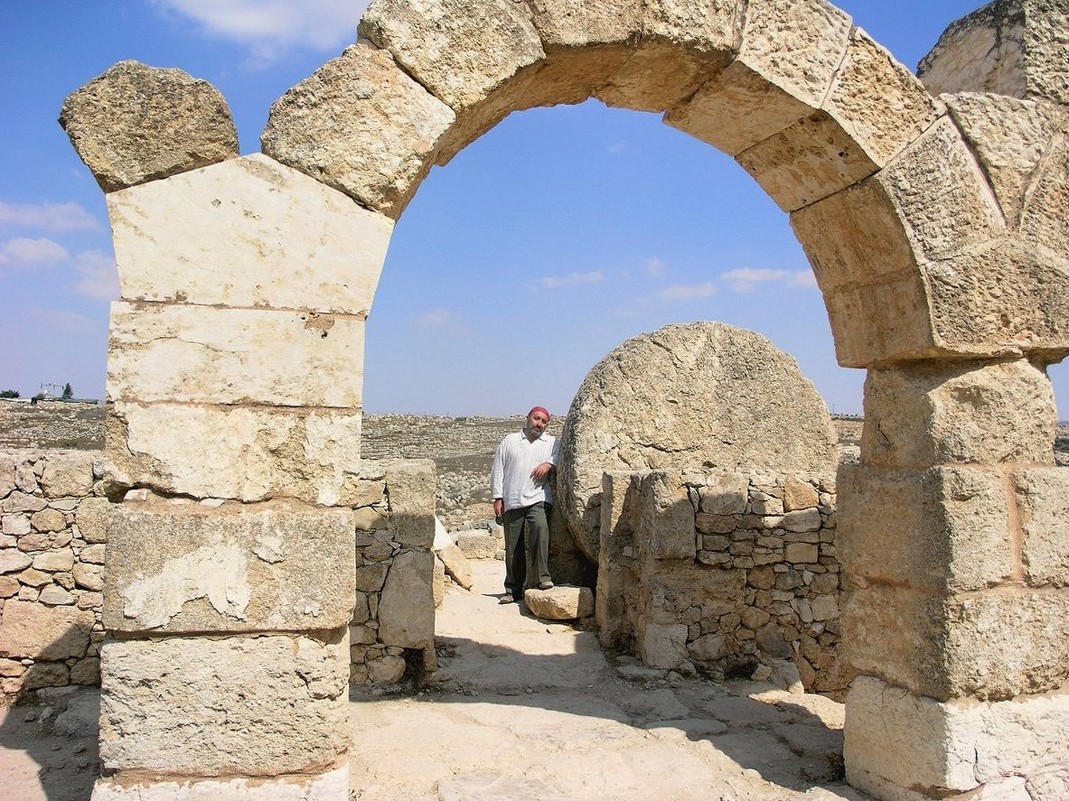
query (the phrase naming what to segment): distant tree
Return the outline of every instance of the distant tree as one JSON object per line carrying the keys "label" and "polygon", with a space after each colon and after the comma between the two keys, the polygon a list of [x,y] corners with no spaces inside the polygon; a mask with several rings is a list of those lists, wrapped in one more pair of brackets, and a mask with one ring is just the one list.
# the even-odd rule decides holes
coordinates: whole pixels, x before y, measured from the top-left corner
{"label": "distant tree", "polygon": [[70,382],[66,383],[62,392],[61,398],[64,400],[69,400],[73,398],[73,390]]}
{"label": "distant tree", "polygon": [[17,390],[13,390],[9,389],[0,391],[0,398],[19,398],[21,393]]}

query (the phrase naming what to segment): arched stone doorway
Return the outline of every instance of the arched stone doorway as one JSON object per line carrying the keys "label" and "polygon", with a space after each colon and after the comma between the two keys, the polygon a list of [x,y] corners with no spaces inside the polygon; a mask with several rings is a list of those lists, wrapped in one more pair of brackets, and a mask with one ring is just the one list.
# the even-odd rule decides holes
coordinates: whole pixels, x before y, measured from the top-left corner
{"label": "arched stone doorway", "polygon": [[[1066,682],[1069,563],[1063,534],[1065,480],[1052,464],[1054,402],[1044,367],[1067,353],[1066,118],[1053,102],[975,95],[933,97],[844,14],[820,0],[644,2],[380,1],[368,8],[357,43],[278,101],[263,137],[264,154],[239,158],[224,150],[159,173],[146,166],[132,179],[105,180],[115,235],[123,298],[113,311],[108,452],[115,483],[202,502],[197,513],[255,543],[254,558],[273,566],[269,597],[227,582],[142,618],[113,606],[110,628],[125,632],[106,648],[102,668],[105,702],[161,673],[158,706],[113,719],[105,762],[117,775],[98,784],[99,798],[124,798],[123,776],[254,776],[329,799],[345,797],[344,743],[334,734],[348,666],[343,649],[353,576],[343,571],[314,586],[287,550],[297,538],[265,520],[297,518],[340,553],[351,547],[351,511],[374,478],[359,473],[362,329],[392,228],[424,176],[513,110],[597,98],[610,105],[665,113],[665,121],[732,155],[789,215],[824,293],[841,365],[869,368],[862,464],[840,476],[841,542],[849,589],[844,617],[860,678],[847,702],[847,770],[850,781],[886,799],[961,792],[1029,768],[1018,754],[1001,762],[988,745],[1013,730],[1030,743],[1057,742],[1069,716]],[[172,725],[196,727],[224,677],[206,683],[192,704],[179,665],[203,662],[286,666],[256,699],[257,713],[286,721],[255,747],[206,745],[180,756],[167,749]],[[161,534],[169,506],[123,513],[135,536],[126,552],[108,545],[111,576],[133,569],[140,548],[159,548],[166,575],[193,572],[203,531],[186,538]],[[317,702],[286,718],[292,695],[314,685]],[[285,749],[287,726],[301,733],[302,749]]]}

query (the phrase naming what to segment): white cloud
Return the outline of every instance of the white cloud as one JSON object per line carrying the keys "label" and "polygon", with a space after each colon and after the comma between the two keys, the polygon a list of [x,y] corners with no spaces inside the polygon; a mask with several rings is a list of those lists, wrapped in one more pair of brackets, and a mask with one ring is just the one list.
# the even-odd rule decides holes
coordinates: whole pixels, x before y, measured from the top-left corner
{"label": "white cloud", "polygon": [[74,260],[74,266],[78,276],[73,288],[80,294],[87,297],[102,300],[114,300],[120,295],[117,266],[113,257],[101,251],[92,250],[79,253]]}
{"label": "white cloud", "polygon": [[20,268],[62,263],[69,258],[69,252],[61,245],[48,238],[33,239],[18,237],[0,243],[0,267],[9,267]]}
{"label": "white cloud", "polygon": [[99,221],[79,204],[74,202],[58,203],[24,204],[8,203],[0,201],[0,226],[7,226],[38,229],[57,232],[84,230],[97,230],[101,228]]}
{"label": "white cloud", "polygon": [[436,308],[430,310],[415,318],[414,322],[419,326],[425,328],[439,328],[455,324],[460,322],[460,318],[452,312],[442,308]]}
{"label": "white cloud", "polygon": [[604,273],[600,270],[583,273],[574,272],[564,276],[549,276],[538,279],[534,282],[534,286],[545,289],[554,289],[570,285],[587,284],[600,283],[604,278]]}
{"label": "white cloud", "polygon": [[668,287],[657,292],[655,297],[664,301],[671,301],[688,300],[713,296],[716,292],[716,288],[714,282],[705,282],[700,284],[684,285],[676,285]]}
{"label": "white cloud", "polygon": [[652,257],[654,258],[647,259],[644,265],[645,271],[651,276],[655,277],[662,274],[666,267],[664,261],[657,257]]}
{"label": "white cloud", "polygon": [[755,268],[741,268],[725,272],[721,276],[734,292],[749,292],[763,284],[777,283],[789,286],[810,287],[816,287],[815,278],[810,270],[794,271],[779,269]]}
{"label": "white cloud", "polygon": [[307,48],[324,52],[355,42],[357,22],[368,6],[368,1],[338,0],[242,0],[152,0],[159,8],[185,16],[200,25],[207,34],[236,42],[248,48],[256,59],[262,62],[277,61],[286,51],[297,48]]}

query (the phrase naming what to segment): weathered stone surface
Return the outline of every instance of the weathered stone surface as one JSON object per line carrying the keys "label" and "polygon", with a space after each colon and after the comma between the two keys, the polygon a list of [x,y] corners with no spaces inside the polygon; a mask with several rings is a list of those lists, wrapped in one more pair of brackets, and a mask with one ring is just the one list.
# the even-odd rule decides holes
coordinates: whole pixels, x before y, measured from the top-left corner
{"label": "weathered stone surface", "polygon": [[281,501],[254,505],[228,504],[212,508],[198,504],[124,503],[116,507],[109,526],[104,623],[109,630],[170,633],[326,630],[347,624],[353,610],[355,533],[350,509],[318,509]]}
{"label": "weathered stone surface", "polygon": [[1004,702],[980,703],[971,700],[943,703],[919,697],[870,677],[856,678],[847,697],[844,754],[849,784],[881,797],[905,797],[906,790],[929,797],[940,797],[951,791],[961,793],[1009,776],[1040,779],[1052,767],[1069,765],[1069,737],[1065,723],[1069,718],[1069,698],[1064,693],[1027,697]]}
{"label": "weathered stone surface", "polygon": [[479,529],[480,530],[461,531],[456,534],[456,544],[468,559],[494,559],[501,546],[495,536],[487,530]]}
{"label": "weathered stone surface", "polygon": [[927,363],[869,370],[865,388],[866,425],[862,437],[862,457],[868,464],[889,466],[930,465],[951,462],[1001,463],[1005,462],[1052,463],[1057,413],[1052,387],[1045,371],[1024,360],[983,362]]}
{"label": "weathered stone surface", "polygon": [[688,626],[680,624],[664,624],[648,623],[643,630],[639,647],[642,660],[648,667],[670,669],[679,667],[688,657],[687,646]]}
{"label": "weathered stone surface", "polygon": [[744,4],[738,0],[707,0],[701,3],[694,3],[687,0],[650,0],[645,5],[643,32],[646,37],[662,39],[701,53],[725,54],[737,52],[743,21]]}
{"label": "weathered stone surface", "polygon": [[466,590],[470,590],[473,584],[473,578],[470,564],[466,555],[457,544],[450,544],[436,552],[438,557],[442,562],[448,575],[461,587]]}
{"label": "weathered stone surface", "polygon": [[54,451],[48,453],[40,481],[42,489],[49,498],[57,499],[65,496],[82,497],[88,495],[93,488],[93,465],[94,453],[86,451]]}
{"label": "weathered stone surface", "polygon": [[725,63],[726,55],[719,51],[706,52],[681,48],[675,44],[661,40],[647,41],[628,51],[627,56],[604,81],[593,90],[593,96],[610,106],[650,112],[662,112],[674,107],[695,93],[707,78],[720,72]]}
{"label": "weathered stone surface", "polygon": [[1053,623],[1069,613],[1069,595],[1059,591],[1009,591],[1000,588],[959,595],[928,594],[901,588],[871,585],[861,589],[854,587],[845,596],[842,616],[843,642],[849,663],[858,671],[940,701],[974,696],[983,700],[1003,700],[1026,694],[1057,690],[1069,677],[1069,642]]}
{"label": "weathered stone surface", "polygon": [[253,403],[277,406],[360,407],[363,383],[364,321],[361,317],[263,309],[231,309],[198,305],[136,304],[112,303],[107,387],[109,400],[140,401],[179,401],[187,403]]}
{"label": "weathered stone surface", "polygon": [[1016,563],[1010,528],[1010,517],[1003,475],[990,469],[955,466],[935,467],[922,471],[842,465],[839,472],[840,500],[838,511],[837,544],[839,557],[845,571],[856,581],[862,580],[889,585],[907,586],[934,592],[965,592],[1001,584],[1014,574]]}
{"label": "weathered stone surface", "polygon": [[65,516],[60,512],[54,509],[48,508],[33,514],[30,519],[31,524],[36,531],[43,533],[62,532],[66,527]]}
{"label": "weathered stone surface", "polygon": [[435,609],[439,608],[444,601],[446,590],[445,582],[446,574],[445,564],[436,555],[434,562],[434,571],[432,579],[432,591]]}
{"label": "weathered stone surface", "polygon": [[19,551],[8,549],[4,549],[0,554],[0,574],[5,573],[14,573],[23,570],[31,565],[33,561],[31,557]]}
{"label": "weathered stone surface", "polygon": [[933,49],[920,63],[917,73],[932,94],[959,92],[991,92],[1019,98],[1045,98],[1069,106],[1069,70],[1065,57],[1065,33],[1069,28],[1069,10],[1059,0],[997,0],[958,20],[946,29]]}
{"label": "weathered stone surface", "polygon": [[573,620],[588,617],[594,614],[594,597],[591,588],[561,585],[557,585],[548,590],[528,589],[524,592],[524,600],[529,610],[538,618],[549,620]]}
{"label": "weathered stone surface", "polygon": [[942,96],[952,118],[975,153],[992,183],[992,187],[1008,220],[1017,220],[1025,199],[1025,193],[1031,178],[1059,129],[1065,127],[1065,110],[1048,103],[1018,99],[994,94],[963,93]]}
{"label": "weathered stone surface", "polygon": [[82,159],[92,171],[102,189],[109,192],[212,164],[238,155],[238,137],[228,105],[218,90],[205,81],[197,79],[178,69],[160,69],[128,59],[118,63],[68,97],[61,110],[60,121]]}
{"label": "weathered stone surface", "polygon": [[106,543],[107,519],[113,504],[105,498],[91,497],[81,500],[75,514],[75,522],[83,539],[88,543]]}
{"label": "weathered stone surface", "polygon": [[73,551],[69,548],[65,548],[60,550],[41,553],[35,556],[33,560],[34,567],[37,569],[51,572],[70,571],[74,565],[75,559]]}
{"label": "weathered stone surface", "polygon": [[379,47],[390,52],[402,68],[437,97],[456,111],[476,104],[523,68],[540,60],[544,55],[540,39],[524,7],[506,0],[376,0],[369,5],[360,23],[359,33]]}
{"label": "weathered stone surface", "polygon": [[251,782],[243,778],[224,780],[176,781],[132,782],[127,778],[121,781],[113,778],[101,778],[96,781],[93,791],[93,801],[262,801],[265,797],[280,801],[348,801],[350,765],[346,765],[321,774],[292,776]]}
{"label": "weathered stone surface", "polygon": [[386,470],[386,483],[390,507],[389,526],[393,539],[405,547],[430,549],[433,545],[435,526],[435,492],[437,484],[434,461],[413,459],[381,462]]}
{"label": "weathered stone surface", "polygon": [[1033,468],[1016,475],[1017,502],[1023,534],[1022,557],[1029,584],[1033,586],[1052,585],[1058,587],[1069,587],[1069,475],[1069,471],[1059,468]]}
{"label": "weathered stone surface", "polygon": [[784,486],[783,508],[787,512],[818,507],[819,502],[819,495],[812,483],[800,480],[794,477],[787,477]]}
{"label": "weathered stone surface", "polygon": [[208,777],[239,773],[246,776],[275,776],[293,773],[314,773],[331,764],[346,750],[349,740],[347,698],[349,656],[347,635],[325,642],[307,637],[268,636],[253,638],[178,638],[108,642],[102,647],[101,760],[106,770],[147,772]]}
{"label": "weathered stone surface", "polygon": [[258,153],[204,169],[107,196],[123,299],[128,300],[165,301],[236,307],[263,307],[367,315],[393,229],[393,220],[357,206],[351,199],[296,170]]}
{"label": "weathered stone surface", "polygon": [[561,439],[562,455],[558,471],[558,503],[579,546],[590,559],[597,560],[602,473],[614,470],[656,470],[703,465],[729,470],[745,465],[770,466],[785,472],[826,472],[835,461],[835,437],[824,403],[794,362],[760,335],[714,322],[669,326],[657,332],[636,337],[613,351],[589,373],[572,403]]}
{"label": "weathered stone surface", "polygon": [[643,478],[642,489],[648,513],[644,516],[639,534],[639,540],[645,552],[655,559],[664,560],[690,560],[694,558],[696,549],[694,510],[689,499],[687,489],[682,483],[678,474],[656,471]]}
{"label": "weathered stone surface", "polygon": [[553,48],[579,48],[584,46],[626,42],[635,38],[642,29],[643,1],[639,0],[546,0],[530,5],[531,18],[547,51]]}
{"label": "weathered stone surface", "polygon": [[279,496],[330,506],[349,502],[343,495],[347,469],[358,469],[361,417],[360,410],[316,410],[251,407],[202,406],[165,403],[146,404],[117,402],[109,406],[106,452],[113,476],[123,483],[138,483],[166,494],[187,495],[198,498],[225,498],[249,502]]}
{"label": "weathered stone surface", "polygon": [[25,657],[34,659],[55,660],[84,656],[89,643],[89,634],[94,622],[93,613],[66,606],[46,607],[39,604],[12,599],[4,602],[0,627],[0,656]]}
{"label": "weathered stone surface", "polygon": [[434,607],[432,581],[434,555],[426,551],[407,551],[396,555],[385,582],[378,607],[379,623],[379,639],[387,645],[409,648],[432,648],[434,636]]}
{"label": "weathered stone surface", "polygon": [[310,77],[287,92],[273,105],[262,139],[263,153],[312,177],[394,220],[400,215],[433,162],[440,139],[455,121],[454,111],[423,88],[395,63],[389,52],[361,44],[348,48],[341,56],[326,63]]}

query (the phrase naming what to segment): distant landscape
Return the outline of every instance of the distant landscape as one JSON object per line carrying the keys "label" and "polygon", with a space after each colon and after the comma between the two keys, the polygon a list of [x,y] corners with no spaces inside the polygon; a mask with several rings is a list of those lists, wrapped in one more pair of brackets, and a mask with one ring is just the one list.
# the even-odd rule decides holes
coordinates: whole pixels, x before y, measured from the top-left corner
{"label": "distant landscape", "polygon": [[[393,458],[430,459],[435,462],[438,476],[437,504],[439,517],[449,530],[484,525],[491,517],[488,479],[493,452],[502,437],[522,426],[522,417],[450,417],[398,414],[368,415],[363,418],[362,457],[373,460]],[[0,400],[0,450],[32,448],[103,449],[105,408],[97,403],[43,401],[36,404]],[[835,421],[843,461],[856,461],[864,421],[856,417],[836,416]],[[1062,466],[1069,466],[1069,425],[1062,423],[1058,428],[1054,446],[1056,462]],[[551,433],[559,434],[563,417],[557,417],[550,426]]]}

